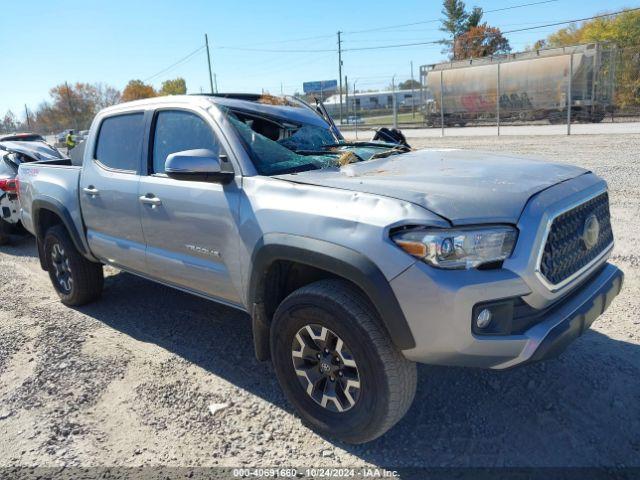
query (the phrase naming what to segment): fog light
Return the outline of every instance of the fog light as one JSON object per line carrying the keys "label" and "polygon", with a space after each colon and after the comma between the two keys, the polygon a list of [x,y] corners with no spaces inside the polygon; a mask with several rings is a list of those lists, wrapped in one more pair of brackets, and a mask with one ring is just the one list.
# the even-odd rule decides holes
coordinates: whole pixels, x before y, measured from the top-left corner
{"label": "fog light", "polygon": [[492,314],[490,310],[488,309],[484,309],[482,310],[481,310],[476,319],[476,324],[480,329],[484,328],[488,326],[492,319]]}

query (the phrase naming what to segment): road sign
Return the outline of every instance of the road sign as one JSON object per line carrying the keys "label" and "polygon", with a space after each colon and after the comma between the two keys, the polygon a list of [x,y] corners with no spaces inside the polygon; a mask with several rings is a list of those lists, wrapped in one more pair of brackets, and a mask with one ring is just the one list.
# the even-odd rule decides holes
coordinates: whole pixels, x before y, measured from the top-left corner
{"label": "road sign", "polygon": [[312,93],[318,93],[322,92],[324,93],[338,90],[337,89],[338,80],[324,80],[326,81],[321,81],[303,82],[303,92],[307,94]]}

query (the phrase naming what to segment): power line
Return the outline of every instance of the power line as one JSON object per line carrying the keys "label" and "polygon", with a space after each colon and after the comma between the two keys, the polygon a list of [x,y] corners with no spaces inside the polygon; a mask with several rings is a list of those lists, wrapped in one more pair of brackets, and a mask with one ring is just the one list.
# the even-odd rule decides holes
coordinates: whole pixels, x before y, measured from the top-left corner
{"label": "power line", "polygon": [[[627,9],[616,12],[589,17],[569,20],[531,27],[524,28],[505,31],[499,33],[504,34],[526,31],[579,22],[612,16],[627,12],[630,12],[640,10],[640,7],[637,8]],[[395,48],[425,45],[443,44],[443,40],[434,40],[432,41],[418,42],[399,44],[395,44],[379,46],[364,47],[360,47],[345,49],[342,51],[356,51],[371,50]]]}
{"label": "power line", "polygon": [[[217,46],[212,48],[221,49],[255,52],[274,53],[319,53],[333,51],[329,49],[272,49],[268,48],[252,47],[254,45],[276,44],[329,38],[334,35],[319,35],[317,36],[305,37],[294,39],[290,39],[266,42],[258,44],[248,44],[237,46]],[[404,24],[391,25],[361,30],[344,32],[352,34],[392,29],[429,23],[437,23],[442,20],[439,19],[428,20]],[[561,0],[541,0],[543,1],[532,2],[483,11],[483,13],[490,13],[504,11],[531,6],[553,3]]]}
{"label": "power line", "polygon": [[[432,20],[427,20],[403,24],[393,25],[360,30],[344,32],[347,34],[356,34],[384,30],[394,29],[403,27],[412,26],[430,23],[437,23],[441,22],[441,19],[430,19]],[[541,1],[516,5],[483,11],[483,13],[491,13],[509,10],[531,6],[556,2],[560,0],[545,0]]]}
{"label": "power line", "polygon": [[[300,42],[312,40],[316,40],[328,38],[333,38],[334,34],[322,35],[308,37],[280,40],[270,41],[266,42],[262,42],[258,44],[254,43],[248,44],[244,44],[231,47],[231,48],[244,47],[251,47],[257,45],[266,45],[287,43],[296,42]],[[217,48],[225,48],[224,46]]]}
{"label": "power line", "polygon": [[204,44],[195,50],[179,60],[167,67],[161,70],[155,74],[150,76],[142,81],[147,82],[169,71],[175,67],[185,62],[190,59],[198,53],[206,48]]}
{"label": "power line", "polygon": [[622,13],[636,11],[640,10],[640,7],[635,8],[627,9],[612,13],[607,14],[603,14],[585,18],[571,20],[569,21],[557,22],[539,26],[533,27],[529,27],[517,29],[501,32],[505,34],[526,31],[540,28],[544,28],[566,24],[570,23],[574,23],[601,18],[617,15]]}
{"label": "power line", "polygon": [[273,53],[313,53],[334,52],[337,50],[333,49],[273,49],[251,48],[240,47],[222,46],[216,46],[215,49],[220,49],[240,51],[260,52]]}

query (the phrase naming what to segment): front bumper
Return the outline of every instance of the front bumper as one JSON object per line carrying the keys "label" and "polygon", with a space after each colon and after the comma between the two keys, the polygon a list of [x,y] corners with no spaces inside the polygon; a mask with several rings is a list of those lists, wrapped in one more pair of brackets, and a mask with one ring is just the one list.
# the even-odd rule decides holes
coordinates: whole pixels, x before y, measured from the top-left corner
{"label": "front bumper", "polygon": [[406,358],[419,362],[433,364],[503,369],[556,356],[572,341],[579,336],[603,313],[620,291],[623,281],[623,272],[613,265],[606,263],[570,292],[547,309],[543,318],[524,332],[516,335],[474,335],[471,328],[471,315],[474,305],[486,301],[528,295],[530,290],[523,280],[514,273],[504,269],[480,271],[451,271],[437,270],[418,262],[393,280],[391,284],[406,317],[416,342],[416,347],[402,351]]}
{"label": "front bumper", "polygon": [[566,302],[571,304],[569,308],[564,308],[564,304],[559,306],[557,314],[561,319],[544,337],[542,341],[536,346],[532,345],[534,351],[525,362],[530,363],[556,357],[574,340],[582,334],[609,306],[614,298],[620,293],[624,280],[624,273],[612,264],[606,264],[601,274],[585,286],[589,293],[585,295],[578,294],[581,298],[575,302]]}

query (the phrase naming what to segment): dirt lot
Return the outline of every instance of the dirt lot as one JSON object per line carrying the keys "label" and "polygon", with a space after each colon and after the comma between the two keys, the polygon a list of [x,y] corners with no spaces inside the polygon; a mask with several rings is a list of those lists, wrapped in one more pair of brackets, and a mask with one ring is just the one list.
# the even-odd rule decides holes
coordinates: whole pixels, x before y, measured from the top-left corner
{"label": "dirt lot", "polygon": [[[34,242],[28,237],[0,250],[0,465],[90,465],[360,466],[640,466],[640,254],[635,250],[640,244],[640,135],[424,139],[419,146],[480,148],[540,156],[590,167],[609,181],[616,246],[612,261],[626,271],[626,287],[607,313],[557,360],[504,372],[420,366],[418,391],[414,405],[405,419],[378,441],[358,447],[329,442],[303,427],[279,391],[270,364],[256,362],[253,355],[248,317],[235,311],[117,271],[109,271],[102,301],[76,310],[62,306],[51,288],[47,274],[39,269]],[[223,404],[215,414],[210,413],[210,404]]]}

